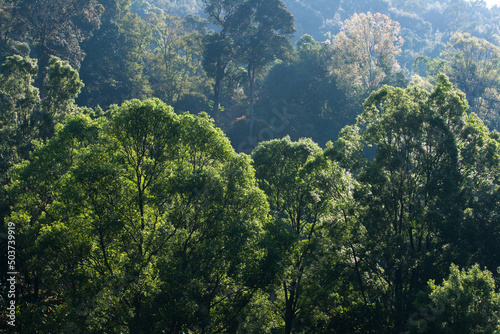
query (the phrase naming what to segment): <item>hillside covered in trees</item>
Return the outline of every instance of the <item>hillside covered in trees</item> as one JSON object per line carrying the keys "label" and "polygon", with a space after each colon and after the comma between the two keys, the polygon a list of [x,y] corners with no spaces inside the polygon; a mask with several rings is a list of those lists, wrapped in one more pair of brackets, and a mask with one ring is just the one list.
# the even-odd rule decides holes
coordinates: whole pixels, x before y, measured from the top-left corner
{"label": "hillside covered in trees", "polygon": [[315,0],[0,0],[0,282],[0,333],[394,333],[500,333],[500,8],[478,0],[379,0],[375,1]]}

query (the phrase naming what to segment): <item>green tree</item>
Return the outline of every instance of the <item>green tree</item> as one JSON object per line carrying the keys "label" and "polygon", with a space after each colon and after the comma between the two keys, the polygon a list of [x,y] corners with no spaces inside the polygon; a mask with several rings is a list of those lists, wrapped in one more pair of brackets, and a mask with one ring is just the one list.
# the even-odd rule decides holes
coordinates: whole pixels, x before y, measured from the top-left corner
{"label": "green tree", "polygon": [[15,1],[12,8],[13,18],[18,24],[18,40],[22,40],[27,37],[39,62],[41,73],[39,85],[41,98],[45,95],[42,82],[45,77],[51,56],[57,56],[71,63],[74,68],[78,69],[86,54],[82,49],[81,44],[84,40],[89,38],[94,30],[99,28],[104,8],[94,0],[77,1],[47,0],[32,1],[28,0]]}
{"label": "green tree", "polygon": [[86,85],[78,100],[78,104],[93,107],[100,106],[106,108],[113,104],[119,104],[126,100],[135,98],[142,99],[151,96],[151,88],[145,70],[148,48],[152,41],[150,28],[145,21],[137,15],[130,12],[131,0],[101,0],[100,2],[105,8],[100,29],[93,32],[93,37],[82,42],[82,47],[86,54],[80,70],[81,78]]}
{"label": "green tree", "polygon": [[463,130],[458,138],[460,149],[460,157],[461,173],[463,178],[462,187],[465,202],[464,219],[460,234],[457,239],[456,249],[459,256],[454,262],[462,266],[470,266],[477,263],[491,271],[495,271],[500,264],[499,234],[498,213],[498,208],[496,204],[498,200],[500,183],[500,142],[497,132],[490,132],[479,117],[474,112],[467,117]]}
{"label": "green tree", "polygon": [[236,16],[237,9],[241,1],[203,0],[205,7],[205,12],[209,15],[209,20],[220,28],[221,30],[208,35],[204,38],[203,66],[208,76],[214,79],[214,87],[213,85],[214,97],[212,115],[217,123],[218,114],[220,106],[220,100],[222,81],[227,74],[229,65],[235,60],[234,39],[231,35],[231,30],[234,30],[234,26],[238,24]]}
{"label": "green tree", "polygon": [[[336,158],[359,175],[360,187],[358,194],[359,218],[364,230],[363,250],[358,253],[366,255],[361,261],[369,264],[369,280],[382,280],[388,285],[373,291],[370,297],[390,315],[384,327],[394,326],[394,332],[402,332],[414,297],[428,279],[441,275],[444,270],[435,264],[445,262],[444,245],[454,239],[455,223],[461,219],[462,199],[460,195],[461,182],[458,149],[456,137],[462,129],[467,105],[464,94],[454,89],[446,77],[440,75],[435,90],[431,94],[415,87],[403,89],[386,86],[371,94],[364,104],[365,112],[358,118],[358,125],[343,132],[341,140],[336,146]],[[364,143],[375,148],[374,153],[362,148]],[[367,155],[373,155],[373,159],[367,159]]]}
{"label": "green tree", "polygon": [[284,330],[287,334],[300,329],[297,319],[299,314],[312,316],[312,310],[304,307],[309,304],[307,292],[312,293],[317,286],[317,282],[312,279],[322,266],[328,266],[328,259],[333,260],[342,243],[342,239],[346,229],[349,203],[352,203],[352,181],[337,164],[323,158],[321,149],[310,140],[303,139],[293,143],[287,138],[260,143],[252,153],[257,177],[261,187],[267,194],[274,225],[273,229],[277,235],[277,249],[280,255],[282,272],[277,276],[282,280],[276,285],[274,294],[278,296],[275,303],[283,320]]}
{"label": "green tree", "polygon": [[467,95],[472,109],[475,105],[474,100],[483,94],[486,87],[494,87],[498,85],[499,75],[498,68],[500,60],[500,48],[485,40],[472,36],[469,34],[456,33],[451,37],[446,49],[442,54],[443,58],[449,62],[450,69],[449,72],[450,80],[456,83],[461,90]]}
{"label": "green tree", "polygon": [[388,16],[378,13],[369,13],[355,14],[349,19],[345,21],[339,34],[336,35],[333,41],[335,52],[333,58],[332,72],[337,79],[337,84],[343,89],[350,92],[353,96],[368,94],[379,87],[384,80],[399,71],[399,66],[397,59],[401,52],[401,47],[404,41],[400,34],[400,26],[398,22],[391,20]]}
{"label": "green tree", "polygon": [[235,43],[238,50],[238,58],[246,67],[249,84],[250,113],[249,132],[250,139],[254,136],[253,129],[255,121],[254,106],[255,84],[256,73],[261,70],[267,65],[276,59],[284,59],[292,50],[292,46],[290,42],[290,36],[295,31],[293,15],[288,10],[282,0],[248,0],[238,7],[237,13],[235,14],[238,24],[232,32],[235,36]]}
{"label": "green tree", "polygon": [[78,112],[78,109],[74,103],[84,85],[80,78],[78,73],[75,69],[71,67],[67,61],[63,61],[53,55],[49,61],[49,66],[47,70],[47,75],[44,81],[45,96],[42,102],[42,106],[40,132],[39,136],[43,139],[46,140],[54,135],[54,128],[57,123],[63,122],[65,116],[69,114]]}
{"label": "green tree", "polygon": [[0,175],[1,195],[0,206],[0,220],[10,213],[10,207],[15,199],[10,197],[4,190],[3,186],[10,182],[11,176],[9,168],[23,160],[29,159],[35,140],[46,140],[52,136],[56,122],[62,122],[65,114],[81,112],[72,104],[82,85],[75,70],[71,66],[55,57],[51,58],[51,63],[46,80],[47,93],[44,100],[40,99],[39,90],[35,86],[35,77],[38,72],[37,61],[30,58],[17,55],[7,58],[3,66],[4,74],[0,74]]}
{"label": "green tree", "polygon": [[24,159],[27,159],[32,148],[32,140],[37,138],[37,120],[36,113],[40,105],[39,91],[33,84],[38,70],[37,61],[26,57],[16,56],[7,57],[5,62],[2,66],[3,74],[0,74],[0,221],[3,221],[4,217],[8,215],[12,200],[5,191],[4,186],[9,182],[10,178],[9,168]]}
{"label": "green tree", "polygon": [[429,281],[429,294],[430,304],[427,308],[428,318],[413,319],[409,326],[414,332],[423,333],[500,333],[500,296],[495,290],[495,283],[492,273],[486,270],[482,271],[477,264],[466,270],[460,270],[458,266],[451,265],[449,277],[438,286],[433,280]]}
{"label": "green tree", "polygon": [[46,140],[54,134],[55,123],[63,122],[65,115],[81,111],[74,103],[83,85],[76,70],[70,66],[67,61],[63,61],[53,55],[50,59],[49,66],[45,71],[47,74],[43,81],[45,89],[45,96],[41,99],[39,95],[39,90],[35,84],[35,77],[38,73],[37,61],[27,57],[14,56],[8,57],[3,67],[6,74],[0,76],[2,112],[1,129],[4,133],[6,141],[4,145],[6,150],[19,150],[23,152],[15,162],[19,162],[19,159],[27,159],[32,140],[37,138]]}
{"label": "green tree", "polygon": [[33,115],[40,102],[38,89],[34,87],[34,79],[38,72],[37,61],[26,57],[16,56],[12,56],[7,58],[2,67],[5,74],[0,74],[0,106],[1,110],[0,119],[0,142],[2,161],[0,170],[2,174],[6,173],[8,168],[22,159],[26,159],[30,150],[31,140],[34,139],[35,121]]}
{"label": "green tree", "polygon": [[[498,117],[498,104],[500,100],[498,93],[498,89],[500,89],[500,74],[499,70],[500,62],[500,48],[484,39],[478,38],[466,33],[456,33],[451,38],[446,48],[441,55],[448,63],[446,68],[446,73],[450,78],[466,95],[471,107],[471,111],[486,117],[486,120],[490,119],[494,122],[494,118]],[[488,101],[488,105],[483,105]],[[496,110],[487,110],[491,108]]]}
{"label": "green tree", "polygon": [[15,17],[13,10],[15,5],[15,1],[3,1],[0,5],[0,60],[1,62],[5,61],[6,57],[16,54],[23,56],[29,56],[30,50],[28,43],[20,38],[19,33],[20,29],[19,22],[19,17]]}
{"label": "green tree", "polygon": [[[206,21],[192,17],[183,19],[165,14],[157,14],[150,17],[148,21],[152,31],[153,45],[148,63],[147,71],[153,95],[174,106],[181,104],[190,96],[197,97],[206,100],[205,94],[209,92],[211,82],[207,77],[202,67],[202,37],[202,33],[205,29]],[[183,111],[199,112],[208,110],[208,102],[201,109],[195,110],[183,109]]]}
{"label": "green tree", "polygon": [[[362,107],[358,104],[354,105],[347,97],[345,93],[337,88],[335,80],[329,73],[328,67],[332,54],[332,45],[328,42],[320,43],[308,35],[304,35],[296,43],[295,49],[287,60],[274,64],[265,75],[260,88],[259,97],[255,104],[256,119],[267,123],[267,129],[255,128],[258,141],[269,140],[269,134],[275,137],[287,135],[296,140],[302,137],[307,137],[322,145],[337,137],[338,131],[347,124],[355,122],[355,109],[361,111]],[[244,136],[240,132],[231,137],[237,148],[238,146],[237,135]],[[262,134],[266,134],[267,138],[262,138]],[[246,135],[243,140],[248,140]]]}
{"label": "green tree", "polygon": [[20,256],[27,259],[20,271],[20,283],[23,293],[19,296],[23,329],[31,332],[53,330],[61,331],[154,333],[166,330],[173,333],[219,331],[234,331],[238,315],[269,278],[263,267],[267,260],[262,244],[262,224],[266,218],[267,208],[264,193],[257,188],[249,157],[234,153],[228,141],[205,114],[195,117],[188,114],[177,116],[170,107],[156,99],[142,102],[134,100],[115,107],[105,117],[94,120],[82,115],[70,116],[54,137],[33,153],[32,162],[16,166],[14,182],[10,187],[10,195],[17,199],[10,219],[17,225]]}
{"label": "green tree", "polygon": [[223,80],[227,74],[231,64],[245,63],[250,89],[249,95],[250,103],[250,136],[253,136],[253,126],[255,121],[254,108],[255,74],[261,69],[277,58],[284,58],[291,49],[289,37],[295,31],[294,26],[293,16],[286,8],[281,0],[266,1],[254,0],[249,0],[241,2],[235,1],[207,1],[205,10],[211,21],[219,26],[220,30],[208,36],[205,40],[204,67],[208,75],[214,78],[214,101],[213,114],[215,118],[219,108],[220,89]]}

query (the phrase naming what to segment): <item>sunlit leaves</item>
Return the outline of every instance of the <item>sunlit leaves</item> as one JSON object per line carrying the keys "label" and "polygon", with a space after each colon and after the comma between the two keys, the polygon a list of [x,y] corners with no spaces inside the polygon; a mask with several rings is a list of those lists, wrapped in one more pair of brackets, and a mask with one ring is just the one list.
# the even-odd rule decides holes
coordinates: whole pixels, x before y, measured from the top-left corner
{"label": "sunlit leaves", "polygon": [[498,333],[500,329],[499,313],[500,307],[500,296],[495,290],[495,283],[491,272],[480,269],[479,265],[475,265],[467,270],[461,270],[455,265],[451,265],[449,277],[440,284],[433,281],[429,281],[430,294],[429,292],[430,306],[418,315],[414,313],[409,325],[411,332],[420,333]]}
{"label": "sunlit leaves", "polygon": [[485,40],[466,34],[457,33],[452,36],[445,50],[442,55],[449,63],[449,74],[452,81],[456,83],[461,90],[466,94],[468,99],[471,102],[474,112],[477,104],[477,99],[484,94],[486,88],[492,88],[498,86],[500,78],[498,68],[500,64],[500,48]]}
{"label": "sunlit leaves", "polygon": [[[63,326],[71,326],[86,331],[108,328],[135,330],[163,326],[193,330],[234,326],[235,317],[252,298],[254,292],[269,279],[261,267],[266,254],[261,245],[263,223],[266,219],[267,205],[264,194],[257,187],[249,158],[234,153],[228,141],[207,116],[176,115],[172,108],[157,100],[131,100],[110,110],[105,117],[93,120],[83,116],[72,116],[48,143],[33,152],[32,162],[17,166],[13,169],[15,180],[9,191],[18,197],[11,218],[20,225],[20,238],[26,241],[23,253],[32,258],[24,265],[23,272],[27,287],[33,271],[43,287],[34,300],[51,298],[57,293],[59,302],[51,307],[67,311]],[[183,310],[183,316],[178,315],[173,309]],[[49,274],[52,278],[50,283],[44,281]]]}
{"label": "sunlit leaves", "polygon": [[1,157],[0,166],[0,172],[5,173],[8,167],[20,161],[20,159],[27,158],[30,147],[30,141],[35,138],[36,133],[35,128],[36,120],[34,116],[35,111],[40,102],[39,91],[33,85],[35,77],[38,71],[38,67],[35,61],[27,57],[15,56],[7,58],[3,65],[4,75],[0,75],[0,152]]}
{"label": "sunlit leaves", "polygon": [[464,94],[454,89],[446,76],[439,76],[437,84],[432,94],[415,86],[406,89],[384,86],[371,94],[364,104],[364,113],[359,116],[357,126],[344,129],[338,142],[332,147],[329,155],[357,173],[360,184],[357,193],[359,215],[362,226],[360,237],[365,238],[362,244],[366,258],[361,257],[360,262],[368,264],[371,268],[368,273],[373,279],[382,278],[388,283],[386,292],[378,291],[375,295],[387,295],[382,305],[393,313],[392,323],[399,331],[404,328],[405,318],[404,311],[411,308],[411,301],[418,289],[422,287],[430,276],[431,271],[436,275],[445,268],[436,268],[435,263],[445,255],[443,245],[453,239],[457,221],[461,219],[461,205],[463,200],[460,191],[461,184],[458,137],[463,129],[467,106]]}
{"label": "sunlit leaves", "polygon": [[355,91],[360,89],[364,92],[370,92],[378,87],[385,78],[395,72],[399,71],[399,66],[396,58],[401,52],[403,40],[399,35],[400,29],[399,23],[392,20],[387,16],[379,13],[373,14],[369,12],[365,14],[355,14],[349,19],[345,21],[341,31],[333,40],[335,51],[332,72],[338,79],[338,83],[342,89]]}
{"label": "sunlit leaves", "polygon": [[56,57],[51,57],[49,61],[49,66],[47,70],[47,76],[45,79],[44,90],[46,97],[43,102],[44,107],[46,112],[54,117],[54,122],[61,122],[66,114],[70,113],[75,100],[84,85],[80,80],[78,72],[70,66],[67,61],[63,61]]}
{"label": "sunlit leaves", "polygon": [[[261,187],[267,194],[273,220],[270,230],[277,240],[269,251],[281,260],[279,264],[282,272],[278,274],[282,281],[275,289],[279,299],[275,302],[284,323],[285,333],[289,333],[295,328],[300,328],[297,319],[298,315],[309,311],[302,308],[310,301],[306,293],[313,283],[310,279],[323,270],[328,264],[336,261],[337,252],[348,229],[350,213],[349,205],[353,203],[352,194],[353,180],[335,163],[323,156],[323,152],[312,140],[304,139],[294,142],[287,137],[280,140],[273,140],[259,144],[252,153],[257,177]],[[319,292],[314,298],[314,302],[318,302],[323,296]]]}

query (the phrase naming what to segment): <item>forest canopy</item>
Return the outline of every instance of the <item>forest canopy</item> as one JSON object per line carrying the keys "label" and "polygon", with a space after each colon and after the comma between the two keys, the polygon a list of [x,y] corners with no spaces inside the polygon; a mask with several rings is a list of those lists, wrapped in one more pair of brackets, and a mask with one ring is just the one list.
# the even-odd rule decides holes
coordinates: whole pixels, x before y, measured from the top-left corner
{"label": "forest canopy", "polygon": [[0,331],[22,333],[423,333],[500,333],[500,6],[488,7],[485,1],[385,0],[370,1],[280,0],[83,0],[0,0],[0,280]]}

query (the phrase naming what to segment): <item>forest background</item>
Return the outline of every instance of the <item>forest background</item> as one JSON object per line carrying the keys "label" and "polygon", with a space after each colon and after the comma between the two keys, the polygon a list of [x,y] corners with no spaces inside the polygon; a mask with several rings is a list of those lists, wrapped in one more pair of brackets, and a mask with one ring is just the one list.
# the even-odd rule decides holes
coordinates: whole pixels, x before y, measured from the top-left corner
{"label": "forest background", "polygon": [[[500,134],[500,8],[482,1],[380,0],[376,1],[278,0],[133,0],[0,0],[0,145],[2,250],[15,240],[15,253],[4,253],[1,266],[2,302],[1,330],[29,333],[500,333]],[[11,263],[16,265],[16,327],[8,325],[9,285],[5,284]]]}

